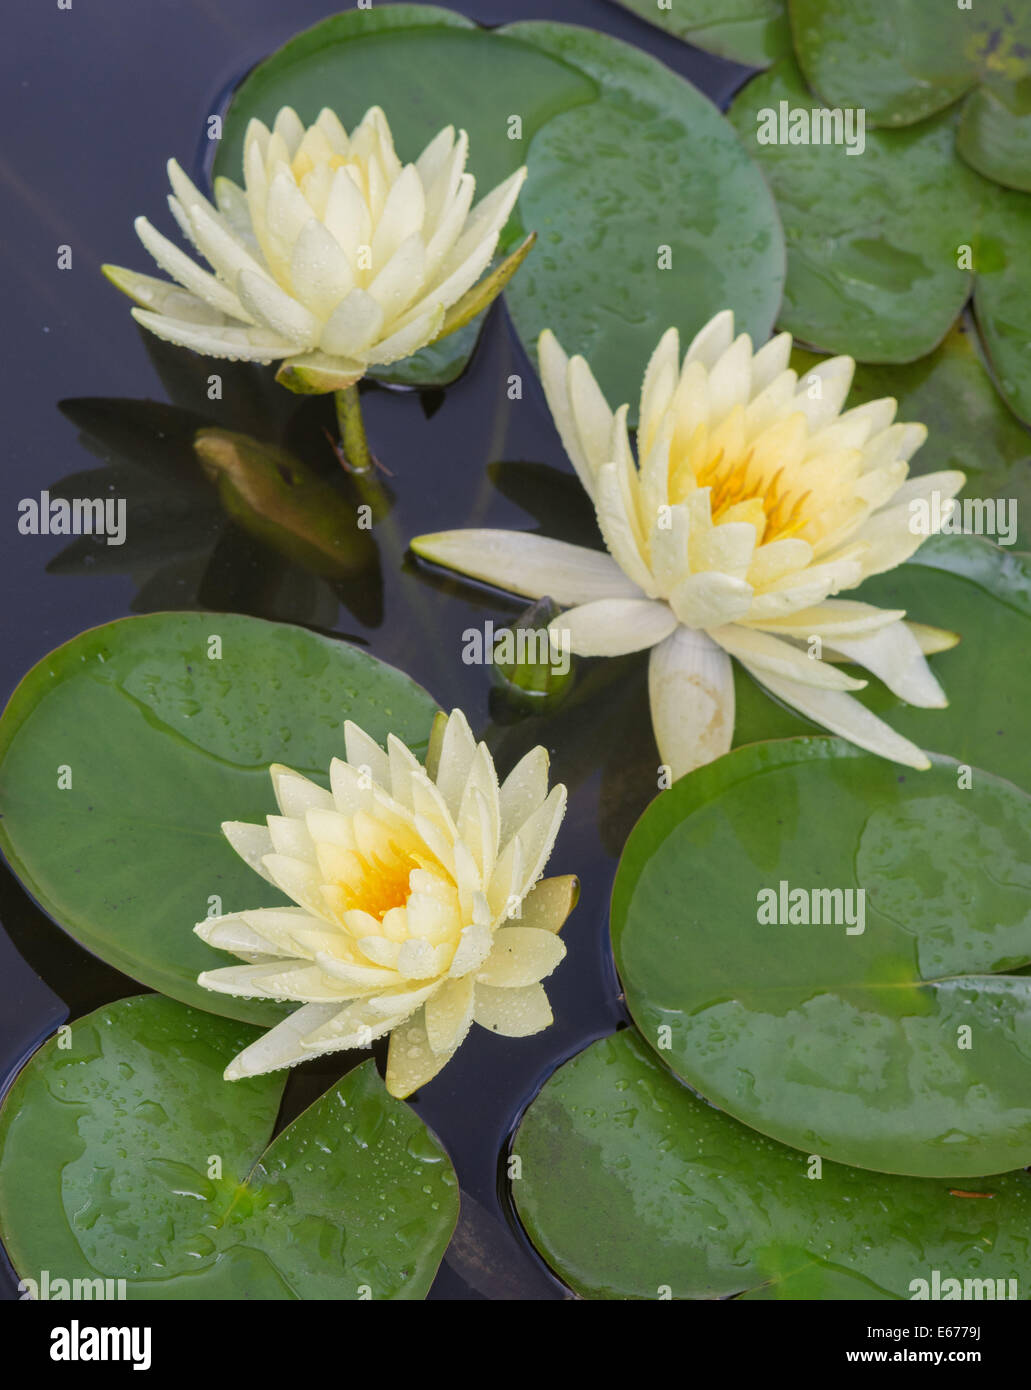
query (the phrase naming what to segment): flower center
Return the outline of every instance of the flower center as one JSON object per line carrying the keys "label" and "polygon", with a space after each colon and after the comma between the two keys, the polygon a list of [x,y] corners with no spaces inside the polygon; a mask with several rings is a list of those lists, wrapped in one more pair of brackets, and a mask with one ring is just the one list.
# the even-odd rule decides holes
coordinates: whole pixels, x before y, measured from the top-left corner
{"label": "flower center", "polygon": [[698,485],[711,487],[711,511],[713,523],[720,524],[725,521],[749,521],[756,525],[764,541],[801,536],[809,524],[806,505],[812,498],[812,490],[793,487],[784,464],[770,477],[764,477],[761,469],[756,467],[752,451],[736,462],[727,462],[721,449],[696,475]]}
{"label": "flower center", "polygon": [[345,882],[340,883],[347,910],[360,909],[381,921],[389,910],[406,906],[410,892],[409,880],[411,872],[421,866],[413,856],[401,849],[391,840],[374,852],[355,855],[357,872]]}

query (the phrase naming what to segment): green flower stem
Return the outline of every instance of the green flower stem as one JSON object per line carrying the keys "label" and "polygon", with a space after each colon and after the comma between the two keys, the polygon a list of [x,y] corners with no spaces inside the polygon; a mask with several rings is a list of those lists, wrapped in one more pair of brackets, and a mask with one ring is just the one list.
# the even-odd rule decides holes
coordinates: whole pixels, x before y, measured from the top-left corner
{"label": "green flower stem", "polygon": [[358,385],[355,384],[334,393],[338,425],[345,456],[352,471],[358,474],[368,473],[373,467],[373,460],[369,449],[362,417]]}

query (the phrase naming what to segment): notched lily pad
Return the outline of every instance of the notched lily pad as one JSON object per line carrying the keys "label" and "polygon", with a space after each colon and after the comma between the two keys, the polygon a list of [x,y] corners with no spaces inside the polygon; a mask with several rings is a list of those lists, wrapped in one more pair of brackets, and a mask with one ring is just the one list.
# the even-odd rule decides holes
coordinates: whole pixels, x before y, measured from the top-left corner
{"label": "notched lily pad", "polygon": [[85,632],[44,658],[19,684],[0,722],[0,846],[17,877],[48,913],[81,944],[134,979],[201,1008],[267,1026],[283,1016],[283,1006],[215,994],[196,985],[197,974],[226,962],[191,931],[199,919],[225,911],[281,905],[282,896],[240,860],[219,831],[223,820],[262,821],[274,807],[267,767],[280,761],[325,782],[331,758],[342,753],[344,721],[350,718],[382,742],[391,731],[415,749],[424,746],[436,706],[430,695],[399,671],[344,643],[286,625],[229,614],[166,613],[121,620]]}
{"label": "notched lily pad", "polygon": [[821,1161],[778,1144],[706,1104],[671,1076],[633,1029],[596,1042],[555,1072],[529,1108],[513,1143],[522,1174],[511,1188],[519,1214],[536,1248],[566,1283],[587,1299],[792,1299],[831,1300],[912,1299],[934,1276],[959,1278],[959,1297],[1021,1297],[1031,1276],[1026,1236],[1031,1214],[1031,1180],[1025,1172],[969,1181],[958,1191],[945,1181],[881,1175]]}
{"label": "notched lily pad", "polygon": [[629,838],[617,873],[612,906],[612,940],[629,1007],[644,1036],[684,1080],[745,1124],[808,1153],[878,1171],[952,1177],[1006,1171],[1031,1163],[1031,977],[1008,973],[1031,963],[1031,871],[1025,850],[1031,798],[1007,781],[938,757],[930,771],[913,774],[831,738],[750,744],[678,781],[653,802]]}
{"label": "notched lily pad", "polygon": [[785,0],[674,0],[666,0],[662,7],[657,0],[618,0],[619,4],[648,22],[703,50],[748,66],[765,67],[791,50],[791,37]]}
{"label": "notched lily pad", "polygon": [[231,1083],[221,1079],[225,1063],[256,1036],[254,1029],[151,995],[122,1000],[73,1023],[69,1036],[47,1042],[18,1075],[0,1112],[0,1233],[16,1272],[41,1297],[77,1297],[74,1281],[125,1280],[126,1299],[405,1300],[425,1298],[458,1216],[458,1185],[447,1155],[411,1109],[388,1096],[371,1060],[354,1069],[270,1142],[284,1086],[283,1074]]}

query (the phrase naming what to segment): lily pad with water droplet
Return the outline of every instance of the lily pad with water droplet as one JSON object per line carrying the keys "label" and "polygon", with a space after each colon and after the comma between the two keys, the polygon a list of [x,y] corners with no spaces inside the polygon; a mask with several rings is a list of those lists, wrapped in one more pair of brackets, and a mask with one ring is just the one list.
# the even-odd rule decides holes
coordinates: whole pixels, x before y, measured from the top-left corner
{"label": "lily pad with water droplet", "polygon": [[595,1042],[553,1074],[526,1113],[513,1145],[522,1167],[511,1191],[520,1217],[539,1253],[571,1288],[587,1299],[792,1299],[833,1300],[910,1299],[937,1269],[940,1277],[990,1281],[991,1293],[980,1282],[959,1297],[1023,1297],[1031,1271],[1027,1235],[1031,1215],[1031,1178],[1023,1173],[965,1182],[962,1191],[945,1181],[875,1174],[814,1159],[771,1140],[707,1105],[673,1077],[632,1028]]}
{"label": "lily pad with water droplet", "polygon": [[201,943],[192,926],[207,915],[285,904],[283,896],[242,861],[220,833],[223,820],[262,822],[275,808],[267,767],[279,761],[326,784],[331,759],[344,753],[344,720],[351,719],[380,741],[391,731],[416,750],[425,746],[436,705],[408,676],[352,646],[291,626],[230,614],[164,613],[124,619],[87,631],[49,654],[23,678],[0,720],[0,846],[14,872],[41,906],[82,945],[134,979],[203,1009],[266,1025],[284,1016],[285,1007],[216,994],[195,984],[199,972],[226,964],[223,954]]}
{"label": "lily pad with water droplet", "polygon": [[[908,620],[944,628],[960,637],[959,644],[928,659],[950,702],[945,709],[925,709],[907,705],[873,678],[855,697],[920,747],[939,751],[964,763],[1004,777],[1031,793],[1031,744],[1026,735],[1031,696],[1031,559],[975,535],[943,535],[929,538],[908,563],[870,579],[848,596],[886,608],[906,611]],[[778,704],[749,677],[736,673],[736,744],[812,731],[816,726]],[[868,678],[867,671],[851,668],[856,677]]]}
{"label": "lily pad with water droplet", "polygon": [[802,738],[747,745],[683,778],[658,796],[631,833],[617,872],[611,915],[613,944],[630,1011],[644,1036],[674,1071],[713,1103],[762,1133],[827,1159],[886,1172],[953,1177],[1006,1171],[1031,1163],[1031,978],[1015,972],[1031,963],[1031,871],[1026,850],[1031,798],[1003,779],[937,756],[926,773],[904,769],[831,738]]}
{"label": "lily pad with water droplet", "polygon": [[[246,122],[256,116],[268,122],[287,103],[309,122],[327,104],[351,127],[373,103],[385,109],[402,159],[413,160],[437,130],[451,124],[469,133],[469,167],[482,194],[526,162],[530,174],[498,250],[505,253],[533,230],[539,239],[504,291],[516,329],[531,355],[542,329],[552,327],[569,353],[584,352],[613,404],[637,400],[645,365],[661,333],[674,323],[688,339],[718,310],[731,307],[757,340],[766,339],[777,309],[783,278],[783,239],[771,194],[726,120],[706,97],[662,64],[627,44],[584,28],[531,20],[488,31],[452,11],[430,6],[402,4],[344,11],[294,38],[255,69],[234,93],[214,172],[239,179]],[[474,324],[384,371],[385,381],[421,386],[449,382],[462,370],[475,340]]]}
{"label": "lily pad with water droplet", "polygon": [[[129,1300],[341,1300],[425,1298],[458,1216],[458,1185],[447,1155],[410,1108],[388,1096],[371,1060],[359,1065],[271,1140],[285,1081],[283,1074],[229,1083],[221,1078],[227,1061],[257,1036],[255,1029],[152,995],[121,1000],[74,1022],[69,1034],[46,1042],[18,1075],[0,1112],[0,1237],[20,1279],[34,1282],[37,1297],[98,1297],[96,1282],[74,1286],[73,1281],[112,1281],[107,1297],[118,1297],[119,1279]],[[63,1295],[53,1280],[67,1281]]]}

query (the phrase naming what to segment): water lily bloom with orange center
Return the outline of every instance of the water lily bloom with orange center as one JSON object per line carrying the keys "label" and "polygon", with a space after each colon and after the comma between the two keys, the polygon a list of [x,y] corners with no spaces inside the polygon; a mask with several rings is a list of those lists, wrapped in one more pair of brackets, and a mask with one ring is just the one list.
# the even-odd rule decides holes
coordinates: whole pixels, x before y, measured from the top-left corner
{"label": "water lily bloom with orange center", "polygon": [[292,899],[295,906],[233,913],[202,922],[194,929],[206,942],[247,962],[202,973],[198,983],[225,994],[300,1002],[302,1006],[240,1053],[225,1070],[230,1081],[285,1068],[329,1052],[370,1045],[375,1038],[390,1033],[386,1088],[395,1096],[405,1097],[444,1067],[475,1022],[509,1038],[533,1034],[549,1025],[553,1017],[541,982],[566,954],[557,934],[576,901],[576,877],[541,878],[564,814],[567,793],[561,784],[549,790],[546,750],[533,748],[500,785],[487,745],[476,742],[461,711],[437,716],[425,766],[393,735],[386,751],[350,721],[345,726],[346,759],[331,762],[329,791],[282,766],[270,769],[280,814],[267,816],[267,826],[227,822],[222,830],[245,862]]}
{"label": "water lily bloom with orange center", "polygon": [[137,303],[133,317],[156,336],[212,356],[266,363],[283,359],[278,379],[296,392],[346,391],[371,367],[401,360],[474,316],[499,290],[527,249],[527,243],[479,286],[527,173],[523,167],[472,205],[476,180],[465,171],[468,137],[449,126],[436,135],[413,164],[401,164],[384,111],[373,106],[349,136],[335,113],[325,108],[307,129],[291,107],[280,110],[271,129],[252,119],[245,136],[243,188],[224,176],[215,180],[216,207],[203,196],[173,159],[168,165],[171,210],[185,237],[212,267],[205,270],[141,216],[135,226],[145,247],[176,284],[114,266],[104,267],[108,277]]}
{"label": "water lily bloom with orange center", "polygon": [[544,391],[567,453],[594,505],[608,554],[535,535],[489,530],[451,531],[415,538],[411,548],[424,558],[527,597],[548,596],[570,608],[553,623],[580,656],[613,656],[650,648],[649,685],[653,726],[662,759],[677,777],[730,749],[734,726],[733,657],[763,686],[803,715],[863,748],[916,768],[930,766],[924,753],[881,721],[849,693],[867,684],[842,672],[835,660],[861,664],[910,705],[941,708],[947,701],[924,655],[955,644],[954,635],[904,621],[905,613],[833,596],[909,559],[929,533],[913,524],[912,503],[938,496],[944,516],[965,475],[948,470],[908,480],[908,460],[926,437],[924,425],[893,423],[897,402],[883,398],[841,413],[856,365],[848,356],[824,360],[801,381],[788,366],[792,337],[783,332],[755,353],[748,335],[734,336],[732,313],[722,311],[694,338],[681,363],[677,330],[664,334],[647,367],[641,395],[636,461],[628,434],[626,404],[612,412],[583,357],[568,358],[550,332],[540,335],[539,356]]}

